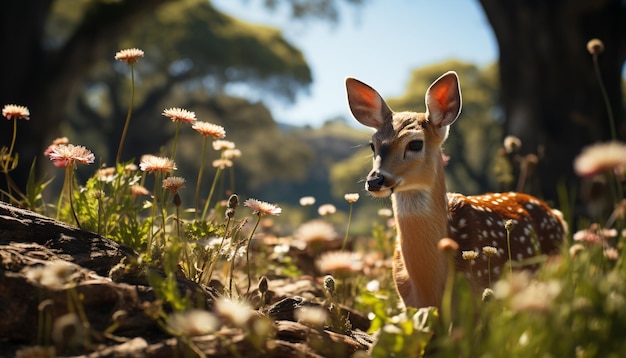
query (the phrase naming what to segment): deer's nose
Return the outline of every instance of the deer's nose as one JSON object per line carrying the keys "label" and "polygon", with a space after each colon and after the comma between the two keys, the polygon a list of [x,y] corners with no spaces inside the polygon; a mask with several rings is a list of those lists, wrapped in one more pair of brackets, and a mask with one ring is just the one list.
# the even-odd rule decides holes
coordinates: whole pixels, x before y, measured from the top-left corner
{"label": "deer's nose", "polygon": [[366,190],[371,191],[379,191],[382,187],[385,181],[385,176],[378,172],[372,172],[368,177],[366,183]]}

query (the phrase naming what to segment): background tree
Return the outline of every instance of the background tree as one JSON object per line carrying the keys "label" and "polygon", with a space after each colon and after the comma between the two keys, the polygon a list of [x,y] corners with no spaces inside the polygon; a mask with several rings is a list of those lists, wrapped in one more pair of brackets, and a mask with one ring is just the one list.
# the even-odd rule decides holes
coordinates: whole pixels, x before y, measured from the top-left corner
{"label": "background tree", "polygon": [[600,70],[615,117],[618,138],[623,140],[626,136],[624,104],[621,83],[623,65],[626,58],[626,5],[620,0],[535,1],[517,0],[510,1],[492,0],[479,0],[494,31],[500,50],[499,62],[502,105],[505,119],[504,132],[519,137],[523,143],[522,151],[540,153],[539,170],[541,174],[541,194],[549,200],[557,199],[557,184],[564,183],[576,191],[576,180],[571,163],[582,147],[595,141],[611,139],[609,120],[590,56],[586,49],[586,43],[593,38],[600,38],[605,43],[605,51],[599,57]]}
{"label": "background tree", "polygon": [[[279,32],[266,27],[252,26],[217,12],[207,0],[191,0],[102,1],[40,0],[28,1],[11,0],[0,2],[0,45],[8,51],[1,61],[0,70],[3,80],[0,86],[0,103],[14,103],[29,106],[33,120],[20,126],[21,136],[17,147],[21,160],[17,171],[11,174],[17,183],[23,184],[31,161],[41,154],[50,139],[59,134],[59,128],[70,117],[74,117],[73,125],[81,129],[81,120],[100,125],[100,135],[117,142],[126,107],[127,69],[114,64],[113,54],[125,46],[141,47],[148,55],[137,68],[142,87],[152,89],[139,94],[138,106],[132,124],[152,123],[138,118],[149,118],[154,123],[160,112],[163,98],[174,93],[181,99],[190,89],[197,94],[199,89],[219,94],[219,90],[232,83],[252,83],[262,92],[273,93],[290,101],[311,82],[310,71],[301,53],[285,40]],[[314,18],[334,21],[338,18],[337,5],[341,0],[317,0],[301,1],[285,0],[268,2],[267,7],[288,5],[294,18]],[[12,132],[7,121],[0,121],[0,140],[5,143]],[[153,144],[165,137],[167,133],[151,131]],[[154,124],[151,128],[142,127],[146,133],[155,126],[162,128],[164,124]],[[344,0],[349,3],[359,3],[359,0]],[[112,155],[100,152],[105,159]],[[187,104],[182,101],[171,106]],[[106,143],[111,148],[117,144]],[[86,135],[85,140],[94,138]]]}

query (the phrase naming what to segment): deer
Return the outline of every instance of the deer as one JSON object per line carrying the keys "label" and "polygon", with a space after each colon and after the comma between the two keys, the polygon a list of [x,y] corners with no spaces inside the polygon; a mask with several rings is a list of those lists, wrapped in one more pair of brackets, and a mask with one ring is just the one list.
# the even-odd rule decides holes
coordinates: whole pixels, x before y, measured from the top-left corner
{"label": "deer", "polygon": [[[467,196],[457,193],[448,193],[444,173],[444,159],[442,145],[448,136],[450,125],[456,121],[461,111],[462,103],[460,84],[457,72],[451,71],[442,75],[431,84],[425,94],[426,111],[422,113],[408,111],[396,112],[389,107],[378,92],[368,85],[354,78],[346,78],[347,99],[352,114],[358,122],[375,130],[370,143],[373,153],[373,166],[365,180],[365,188],[372,196],[382,198],[391,197],[396,230],[392,272],[397,290],[405,306],[420,308],[428,306],[440,307],[448,271],[446,252],[438,250],[438,242],[444,238],[451,238],[460,246],[454,255],[454,269],[465,274],[473,288],[487,288],[492,278],[496,280],[502,274],[509,259],[520,262],[539,255],[553,256],[559,252],[568,229],[561,213],[537,198],[523,193],[509,192]],[[480,255],[472,260],[463,260],[462,251],[476,251]],[[489,257],[480,251],[487,246],[497,249],[497,254]]]}

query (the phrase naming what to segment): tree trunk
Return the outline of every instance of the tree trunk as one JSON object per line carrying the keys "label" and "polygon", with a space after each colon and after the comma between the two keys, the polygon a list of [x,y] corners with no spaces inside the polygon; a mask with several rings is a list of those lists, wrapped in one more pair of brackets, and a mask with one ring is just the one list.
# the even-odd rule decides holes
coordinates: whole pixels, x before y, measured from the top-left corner
{"label": "tree trunk", "polygon": [[626,8],[619,0],[595,1],[574,1],[566,0],[542,1],[514,0],[510,1],[492,0],[479,0],[492,26],[499,45],[500,59],[501,99],[505,115],[505,135],[514,135],[522,139],[522,151],[539,154],[540,160],[538,170],[541,182],[540,195],[551,201],[557,201],[557,186],[563,182],[571,191],[578,187],[578,181],[573,170],[573,161],[583,147],[593,142],[611,139],[610,122],[593,65],[592,57],[586,49],[587,42],[593,38],[599,38],[604,42],[606,50],[599,57],[600,69],[614,115],[619,139],[626,136],[624,107],[621,86],[621,73],[626,54]]}
{"label": "tree trunk", "polygon": [[[30,110],[32,120],[18,122],[18,139],[16,150],[20,158],[18,167],[10,176],[23,190],[31,163],[37,157],[41,156],[48,140],[58,134],[60,125],[66,117],[68,101],[78,85],[92,68],[101,58],[112,58],[115,54],[117,43],[122,36],[129,33],[143,17],[152,13],[155,7],[170,0],[99,2],[91,4],[81,22],[73,33],[61,47],[55,48],[46,42],[43,31],[55,0],[5,0],[0,3],[0,46],[6,52],[0,59],[0,107],[10,103],[27,106]],[[13,131],[13,123],[2,118],[0,122],[0,146],[9,145]],[[0,179],[0,188],[6,189],[3,175]]]}

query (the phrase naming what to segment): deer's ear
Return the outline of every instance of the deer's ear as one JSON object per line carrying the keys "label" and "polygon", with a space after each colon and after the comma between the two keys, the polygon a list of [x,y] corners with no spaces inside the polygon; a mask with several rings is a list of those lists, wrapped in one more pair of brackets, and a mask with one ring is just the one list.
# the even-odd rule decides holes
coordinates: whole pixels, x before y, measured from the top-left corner
{"label": "deer's ear", "polygon": [[382,126],[385,120],[391,116],[392,112],[377,91],[366,84],[356,79],[348,77],[346,81],[347,96],[350,109],[355,118],[361,123],[366,126],[378,129]]}
{"label": "deer's ear", "polygon": [[441,128],[452,124],[457,118],[460,113],[462,105],[460,86],[457,74],[452,71],[446,73],[433,82],[427,91],[425,96],[425,100],[427,109],[427,115],[430,122]]}

